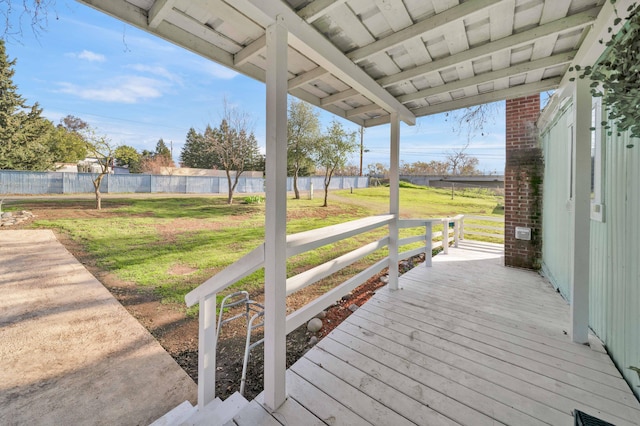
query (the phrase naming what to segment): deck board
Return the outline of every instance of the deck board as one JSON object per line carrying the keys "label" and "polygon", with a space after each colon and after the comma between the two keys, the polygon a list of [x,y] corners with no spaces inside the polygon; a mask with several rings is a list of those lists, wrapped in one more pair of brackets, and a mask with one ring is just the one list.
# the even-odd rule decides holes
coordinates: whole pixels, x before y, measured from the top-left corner
{"label": "deck board", "polygon": [[459,248],[451,248],[448,255],[436,255],[431,268],[420,265],[400,277],[400,291],[382,289],[287,371],[288,400],[278,411],[287,413],[287,418],[273,414],[280,424],[292,424],[287,420],[295,418],[295,410],[303,410],[306,417],[327,424],[364,424],[477,425],[488,424],[527,425],[574,425],[572,411],[577,409],[617,425],[637,425],[640,418],[640,405],[607,355],[586,346],[572,343],[569,337],[569,306],[544,278],[535,272],[502,267],[502,247],[496,244],[463,242]]}

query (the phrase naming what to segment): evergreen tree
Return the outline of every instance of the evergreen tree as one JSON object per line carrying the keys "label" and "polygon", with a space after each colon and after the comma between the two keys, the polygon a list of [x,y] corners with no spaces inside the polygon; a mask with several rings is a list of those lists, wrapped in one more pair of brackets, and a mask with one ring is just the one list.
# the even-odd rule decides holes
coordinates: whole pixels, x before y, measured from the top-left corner
{"label": "evergreen tree", "polygon": [[51,123],[41,116],[41,110],[37,103],[30,107],[18,92],[13,80],[15,60],[9,60],[6,54],[4,41],[0,39],[0,169],[29,170],[36,170],[41,171],[51,169],[53,165],[53,157],[48,147],[47,142],[51,128]]}
{"label": "evergreen tree", "polygon": [[172,157],[170,149],[167,147],[162,138],[157,142],[156,148],[155,151],[155,155],[164,157],[167,161],[172,161]]}
{"label": "evergreen tree", "polygon": [[[200,168],[204,169],[213,168],[216,164],[211,153],[206,151],[205,136],[197,132],[194,128],[190,128],[187,134],[184,146],[181,151],[180,159],[182,167]],[[211,128],[207,128],[210,132]]]}

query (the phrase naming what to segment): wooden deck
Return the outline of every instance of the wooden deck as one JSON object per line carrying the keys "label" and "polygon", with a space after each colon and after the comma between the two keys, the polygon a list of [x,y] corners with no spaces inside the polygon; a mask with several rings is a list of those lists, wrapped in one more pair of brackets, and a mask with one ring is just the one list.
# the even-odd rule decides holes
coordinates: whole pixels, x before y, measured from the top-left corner
{"label": "wooden deck", "polygon": [[365,425],[494,425],[574,425],[572,410],[578,409],[619,426],[640,424],[640,405],[611,361],[594,340],[594,348],[571,343],[569,337],[569,307],[544,278],[533,272],[502,267],[502,246],[475,242],[464,242],[461,247],[435,257],[432,268],[420,266],[401,276],[401,289],[392,293],[384,288],[287,371],[288,400],[277,412],[270,414],[260,405],[260,396],[234,418],[236,425]]}

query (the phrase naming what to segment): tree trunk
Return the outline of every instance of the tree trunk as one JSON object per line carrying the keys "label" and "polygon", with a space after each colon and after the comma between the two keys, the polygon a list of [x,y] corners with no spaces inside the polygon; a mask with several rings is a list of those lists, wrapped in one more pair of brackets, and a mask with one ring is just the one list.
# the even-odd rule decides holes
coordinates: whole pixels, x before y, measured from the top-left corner
{"label": "tree trunk", "polygon": [[321,207],[327,207],[328,205],[328,191],[332,175],[333,174],[328,172],[325,174],[324,183],[324,203]]}
{"label": "tree trunk", "polygon": [[104,176],[104,174],[99,174],[93,181],[95,195],[96,201],[95,205],[97,210],[101,210],[101,195],[100,188],[101,182]]}
{"label": "tree trunk", "polygon": [[293,178],[294,198],[296,199],[300,199],[300,196],[298,186],[298,169],[297,167],[294,169]]}
{"label": "tree trunk", "polygon": [[230,171],[226,171],[228,182],[228,203],[230,206],[233,202],[233,196],[235,189],[237,186],[240,176],[242,172],[240,171],[236,171],[235,176],[233,180],[233,185],[232,183],[231,174],[230,176]]}

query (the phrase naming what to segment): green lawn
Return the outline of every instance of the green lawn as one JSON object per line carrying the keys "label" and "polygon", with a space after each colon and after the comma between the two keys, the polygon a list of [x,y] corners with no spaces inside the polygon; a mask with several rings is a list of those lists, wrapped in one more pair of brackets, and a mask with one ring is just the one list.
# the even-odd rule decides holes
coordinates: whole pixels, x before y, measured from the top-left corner
{"label": "green lawn", "polygon": [[[55,218],[46,219],[42,213],[32,226],[36,228],[50,228],[66,234],[82,245],[87,252],[95,258],[98,266],[114,274],[120,279],[155,288],[165,302],[185,303],[183,295],[264,241],[264,204],[241,204],[227,205],[224,197],[122,198],[105,200],[103,210],[99,212],[91,210],[92,200],[49,199],[38,201],[21,201],[9,209],[44,209],[56,211]],[[329,208],[320,208],[321,200],[289,200],[287,229],[289,234],[387,212],[389,188],[379,187],[330,193]],[[439,217],[461,213],[491,215],[503,199],[487,193],[457,194],[452,201],[450,192],[418,187],[402,187],[401,192],[401,216],[418,218]],[[381,229],[289,259],[288,268],[291,275],[326,261],[383,236],[387,230]],[[260,271],[243,280],[237,286],[257,292],[262,286],[264,274]],[[377,253],[366,260],[373,262],[387,253]],[[321,286],[335,285],[330,280]]]}

